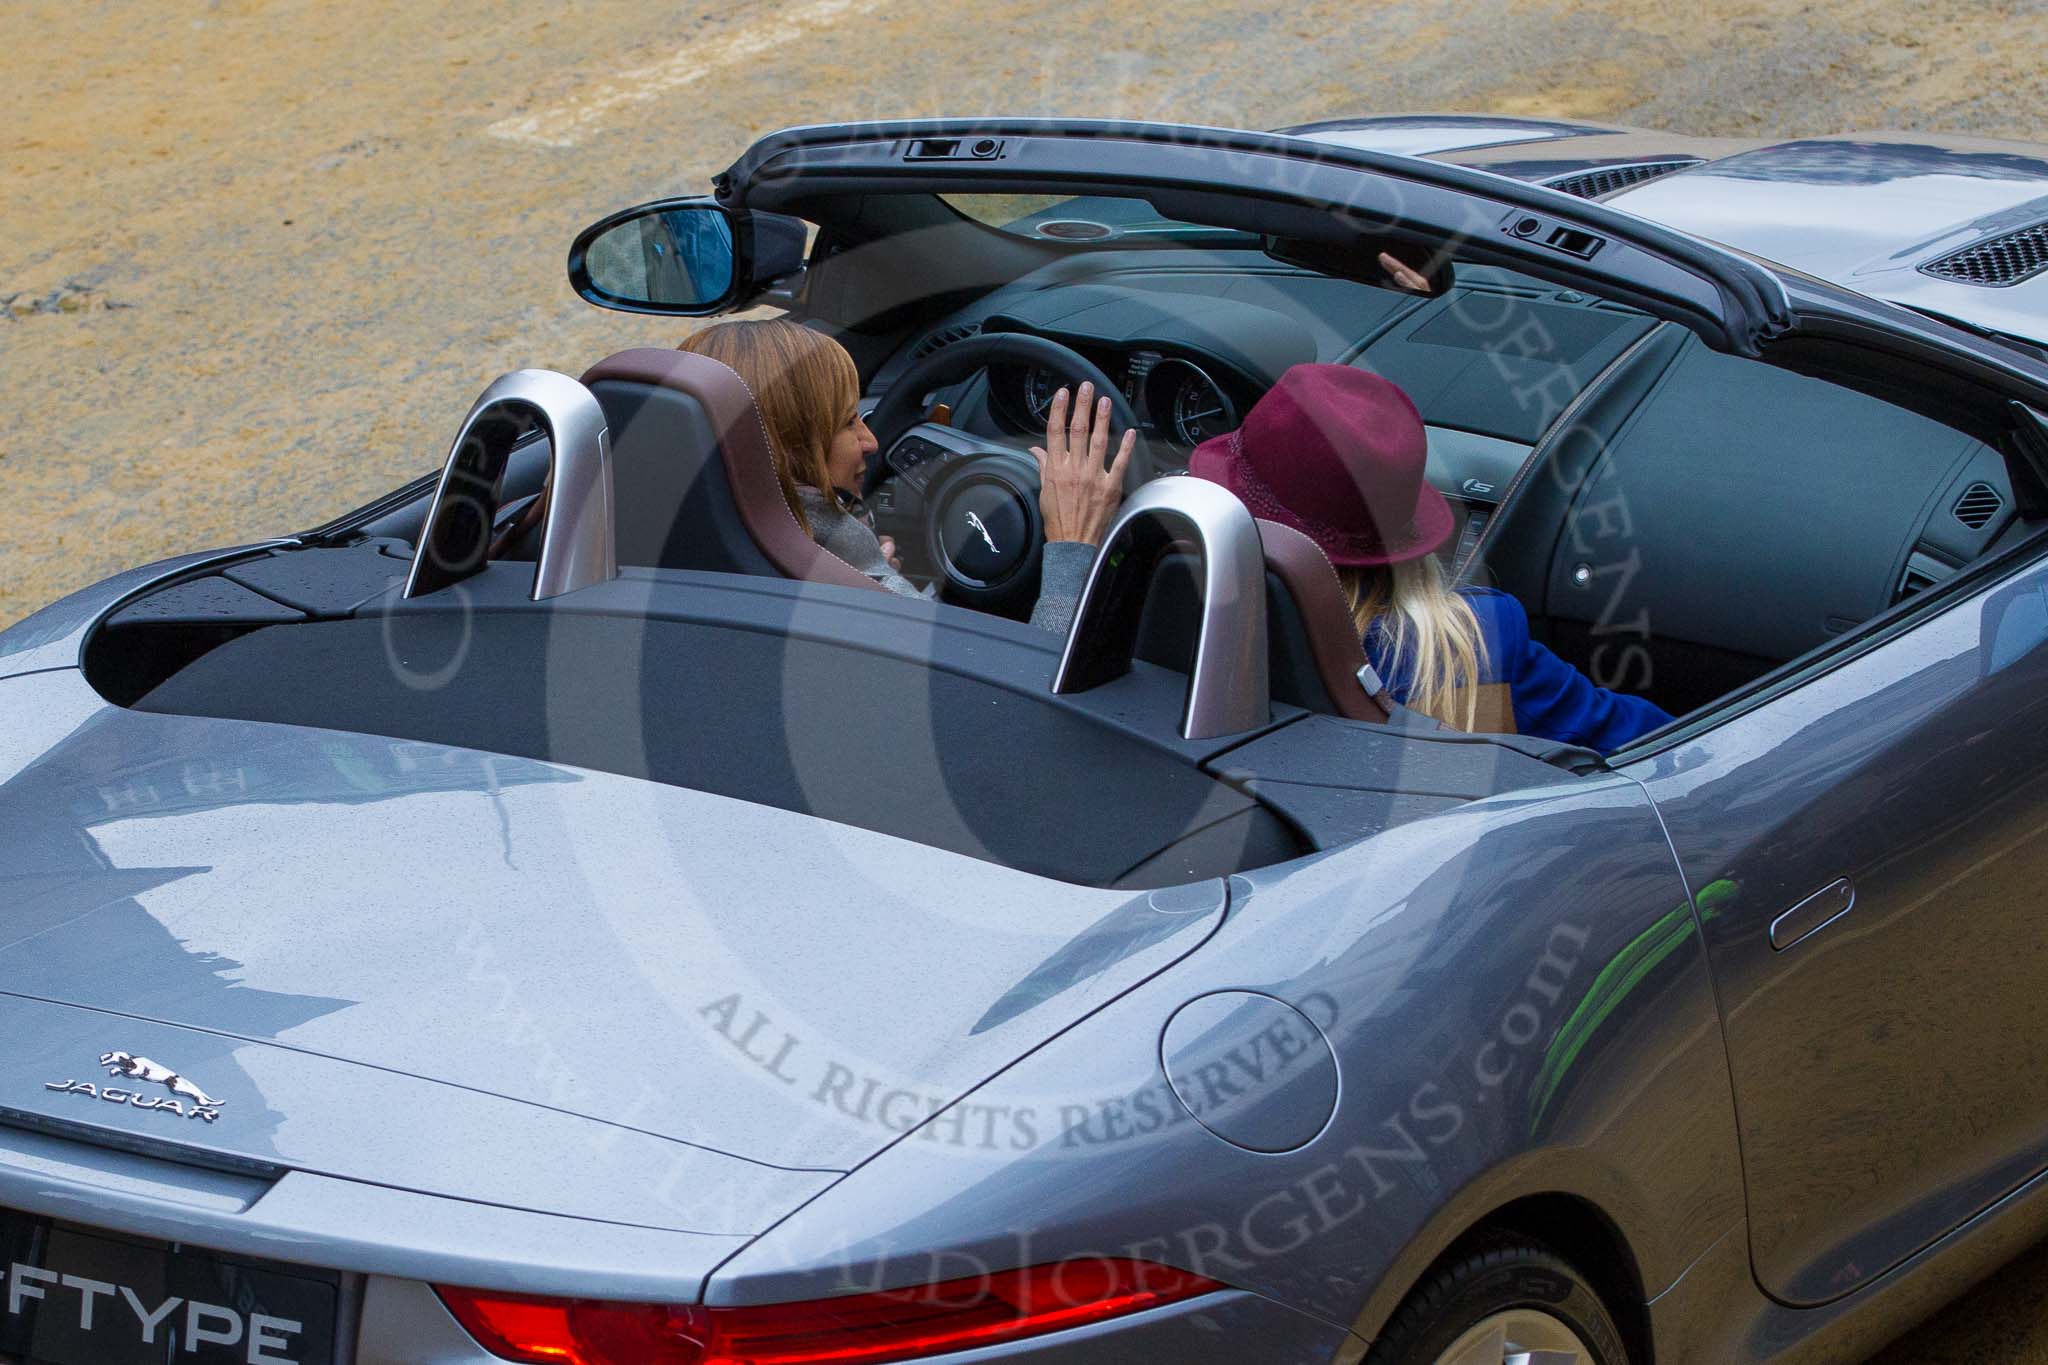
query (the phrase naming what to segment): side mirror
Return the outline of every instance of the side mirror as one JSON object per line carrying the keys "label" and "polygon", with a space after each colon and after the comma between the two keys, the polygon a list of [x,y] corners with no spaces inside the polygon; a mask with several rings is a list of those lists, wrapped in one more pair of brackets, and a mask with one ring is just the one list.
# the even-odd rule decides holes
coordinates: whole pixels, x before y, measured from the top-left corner
{"label": "side mirror", "polygon": [[614,310],[674,316],[706,316],[733,309],[803,264],[806,229],[801,220],[780,215],[731,212],[705,197],[660,200],[612,214],[582,231],[572,244],[567,265],[573,289],[585,300]]}

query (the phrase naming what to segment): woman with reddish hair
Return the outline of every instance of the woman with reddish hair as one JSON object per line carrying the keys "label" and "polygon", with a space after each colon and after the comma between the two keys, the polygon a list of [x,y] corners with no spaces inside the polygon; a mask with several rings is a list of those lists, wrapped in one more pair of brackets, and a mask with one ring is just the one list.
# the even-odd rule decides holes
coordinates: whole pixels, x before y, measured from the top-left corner
{"label": "woman with reddish hair", "polygon": [[1427,429],[1409,396],[1383,377],[1345,365],[1295,365],[1252,407],[1240,429],[1204,442],[1190,456],[1189,472],[1228,487],[1256,516],[1289,525],[1314,539],[1337,569],[1369,658],[1398,701],[1458,729],[1525,733],[1610,752],[1672,719],[1645,699],[1600,688],[1531,636],[1527,615],[1514,597],[1486,588],[1451,589],[1435,553],[1450,536],[1454,522],[1448,503],[1426,480]]}
{"label": "woman with reddish hair", "polygon": [[[856,495],[877,442],[859,412],[860,383],[853,359],[839,343],[815,330],[781,319],[719,322],[690,335],[678,349],[705,355],[734,369],[751,389],[769,436],[782,489],[792,514],[817,544],[899,595],[929,595],[902,576],[893,541],[876,534]],[[1119,507],[1124,476],[1136,434],[1126,430],[1113,459],[1109,457],[1110,402],[1083,383],[1071,407],[1064,387],[1052,400],[1045,448],[1033,448],[1043,476],[1040,501],[1046,536],[1039,595],[1030,623],[1063,634],[1069,627],[1095,551]]]}

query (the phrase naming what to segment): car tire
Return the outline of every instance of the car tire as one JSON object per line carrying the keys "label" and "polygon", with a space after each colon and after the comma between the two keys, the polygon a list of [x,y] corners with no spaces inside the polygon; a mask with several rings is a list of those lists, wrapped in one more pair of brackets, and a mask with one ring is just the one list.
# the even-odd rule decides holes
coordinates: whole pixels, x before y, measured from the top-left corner
{"label": "car tire", "polygon": [[1526,1359],[1534,1365],[1629,1365],[1629,1355],[1611,1314],[1589,1281],[1554,1251],[1521,1236],[1489,1236],[1459,1244],[1401,1304],[1364,1358],[1363,1365],[1497,1365]]}

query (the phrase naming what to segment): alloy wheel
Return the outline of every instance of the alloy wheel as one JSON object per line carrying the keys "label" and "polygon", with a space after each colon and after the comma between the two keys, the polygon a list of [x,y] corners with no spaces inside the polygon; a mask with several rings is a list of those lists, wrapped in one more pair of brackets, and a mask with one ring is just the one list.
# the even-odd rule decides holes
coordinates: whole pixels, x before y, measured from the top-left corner
{"label": "alloy wheel", "polygon": [[1435,1365],[1595,1365],[1595,1357],[1575,1331],[1556,1318],[1540,1311],[1518,1309],[1488,1316],[1460,1336],[1439,1356]]}

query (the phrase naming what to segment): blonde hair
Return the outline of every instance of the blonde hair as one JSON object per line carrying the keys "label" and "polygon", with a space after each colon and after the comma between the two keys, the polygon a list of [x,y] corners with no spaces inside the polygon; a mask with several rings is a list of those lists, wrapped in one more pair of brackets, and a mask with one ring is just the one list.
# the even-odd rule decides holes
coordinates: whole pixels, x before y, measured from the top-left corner
{"label": "blonde hair", "polygon": [[808,535],[812,530],[797,491],[807,485],[832,498],[828,454],[835,437],[856,411],[861,386],[853,359],[839,343],[812,329],[781,319],[716,323],[689,336],[677,349],[713,358],[735,370],[751,390],[767,430],[784,496],[793,515]]}
{"label": "blonde hair", "polygon": [[1477,719],[1478,687],[1485,668],[1485,640],[1477,619],[1466,599],[1450,589],[1434,555],[1424,556],[1374,569],[1345,568],[1338,571],[1362,637],[1378,622],[1392,658],[1408,665],[1412,679],[1405,705],[1461,730],[1473,731]]}

